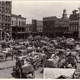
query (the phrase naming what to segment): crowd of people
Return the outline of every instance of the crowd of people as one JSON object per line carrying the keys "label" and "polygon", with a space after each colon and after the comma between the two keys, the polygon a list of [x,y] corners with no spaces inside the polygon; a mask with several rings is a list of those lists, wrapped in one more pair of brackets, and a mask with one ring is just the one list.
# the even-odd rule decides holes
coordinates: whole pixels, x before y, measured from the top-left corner
{"label": "crowd of people", "polygon": [[[23,40],[13,40],[9,42],[7,47],[11,49],[7,51],[9,52],[10,50],[12,58],[12,59],[15,58],[16,58],[16,66],[18,65],[20,67],[26,63],[27,64],[32,64],[28,66],[30,69],[31,70],[30,66],[33,66],[32,73],[32,75],[34,71],[40,67],[45,68],[43,67],[58,68],[72,68],[77,69],[77,65],[80,61],[80,41],[78,41],[72,38],[61,37],[51,38],[45,36],[41,36],[37,35],[38,36],[29,36],[27,39]],[[21,63],[19,63],[20,59],[19,61],[20,58],[23,62]],[[27,70],[28,72],[30,71],[28,70]],[[41,72],[43,72],[42,70]],[[22,73],[22,70],[21,71]]]}

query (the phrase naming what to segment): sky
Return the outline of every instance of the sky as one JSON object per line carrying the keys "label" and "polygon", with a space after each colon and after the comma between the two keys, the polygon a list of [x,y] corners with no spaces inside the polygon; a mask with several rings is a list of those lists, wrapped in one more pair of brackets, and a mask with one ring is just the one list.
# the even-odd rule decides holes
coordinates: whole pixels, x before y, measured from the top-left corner
{"label": "sky", "polygon": [[26,17],[26,21],[27,19],[26,23],[31,23],[31,20],[34,19],[42,20],[44,18],[42,17],[54,16],[61,17],[63,12],[63,9],[66,9],[68,16],[71,14],[74,9],[78,9],[80,6],[80,1],[78,0],[74,1],[76,0],[69,1],[71,0],[61,0],[63,1],[59,0],[54,1],[52,0],[12,0],[12,13],[15,14],[19,15],[20,14],[25,17]]}

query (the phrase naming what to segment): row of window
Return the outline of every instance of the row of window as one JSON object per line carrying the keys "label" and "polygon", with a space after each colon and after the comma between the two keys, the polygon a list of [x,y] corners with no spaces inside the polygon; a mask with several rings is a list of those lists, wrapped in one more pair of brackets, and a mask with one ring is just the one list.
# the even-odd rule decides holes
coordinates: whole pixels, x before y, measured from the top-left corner
{"label": "row of window", "polygon": [[69,27],[69,31],[78,31],[78,25],[72,25]]}
{"label": "row of window", "polygon": [[41,27],[42,28],[37,28],[37,31],[40,32],[44,29]]}
{"label": "row of window", "polygon": [[10,24],[5,24],[3,23],[0,25],[5,26],[10,26]]}
{"label": "row of window", "polygon": [[11,8],[4,7],[0,7],[0,12],[3,13],[11,13]]}
{"label": "row of window", "polygon": [[25,26],[25,22],[20,22],[19,20],[19,25],[21,25]]}
{"label": "row of window", "polygon": [[19,21],[17,24],[16,21],[11,21],[11,24],[14,26],[25,26],[26,23],[24,22]]}
{"label": "row of window", "polygon": [[16,21],[11,21],[11,25],[14,26],[18,25],[17,24]]}
{"label": "row of window", "polygon": [[11,16],[5,15],[0,14],[0,19],[5,18],[11,18]]}
{"label": "row of window", "polygon": [[3,21],[11,22],[9,21],[11,21],[11,17],[9,16],[2,15],[1,17],[0,15],[0,19]]}
{"label": "row of window", "polygon": [[25,28],[21,27],[15,27],[17,28],[13,27],[12,30],[14,32],[24,32],[25,30]]}
{"label": "row of window", "polygon": [[0,5],[3,6],[11,6],[11,1],[0,1]]}

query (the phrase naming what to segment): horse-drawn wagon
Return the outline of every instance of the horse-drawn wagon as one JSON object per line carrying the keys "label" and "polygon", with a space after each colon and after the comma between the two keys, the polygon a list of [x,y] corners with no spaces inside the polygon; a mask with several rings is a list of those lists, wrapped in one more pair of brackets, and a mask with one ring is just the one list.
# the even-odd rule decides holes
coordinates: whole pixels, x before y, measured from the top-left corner
{"label": "horse-drawn wagon", "polygon": [[21,78],[28,78],[31,73],[31,77],[34,78],[34,69],[33,65],[29,62],[28,62],[26,58],[28,57],[26,56],[21,56],[16,58],[16,64],[14,68],[13,66],[13,73],[15,73],[16,77]]}

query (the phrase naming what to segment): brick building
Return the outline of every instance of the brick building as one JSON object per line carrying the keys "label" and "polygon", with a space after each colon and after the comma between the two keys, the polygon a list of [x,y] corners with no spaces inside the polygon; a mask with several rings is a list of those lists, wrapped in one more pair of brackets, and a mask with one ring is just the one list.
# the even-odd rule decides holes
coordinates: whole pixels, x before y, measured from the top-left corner
{"label": "brick building", "polygon": [[43,30],[44,34],[47,34],[49,36],[59,36],[66,35],[68,31],[69,25],[69,20],[66,13],[66,10],[63,10],[62,18],[57,18],[56,16],[48,17],[43,18]]}
{"label": "brick building", "polygon": [[44,17],[43,20],[43,33],[49,35],[50,34],[54,34],[57,29],[55,29],[55,24],[57,20],[57,17],[55,16],[51,17]]}
{"label": "brick building", "polygon": [[12,37],[17,39],[24,38],[25,37],[26,27],[26,18],[25,18],[20,15],[18,15],[12,14],[11,18],[11,22],[12,32]]}
{"label": "brick building", "polygon": [[43,30],[43,21],[39,20],[32,20],[32,33],[35,34],[42,34]]}
{"label": "brick building", "polygon": [[78,33],[79,35],[79,14],[78,10],[74,10],[73,10],[71,15],[70,13],[69,22],[69,26],[70,24],[69,31],[72,35],[73,36],[77,38],[79,37]]}
{"label": "brick building", "polygon": [[32,24],[26,24],[26,33],[32,33]]}
{"label": "brick building", "polygon": [[3,39],[7,38],[9,36],[7,34],[11,35],[11,14],[12,6],[12,2],[10,1],[0,1],[0,38]]}

